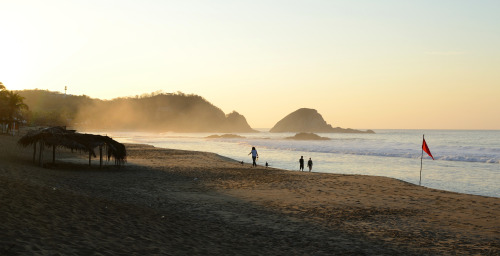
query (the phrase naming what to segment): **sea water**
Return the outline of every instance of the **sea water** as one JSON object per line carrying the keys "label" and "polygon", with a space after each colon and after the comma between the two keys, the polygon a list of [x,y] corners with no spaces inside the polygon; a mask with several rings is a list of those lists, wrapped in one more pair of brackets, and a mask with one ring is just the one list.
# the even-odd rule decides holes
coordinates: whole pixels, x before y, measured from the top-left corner
{"label": "sea water", "polygon": [[[213,152],[223,156],[247,163],[251,163],[250,148],[255,146],[259,155],[258,164],[263,166],[266,162],[272,167],[295,171],[299,171],[299,159],[302,155],[307,163],[310,157],[313,162],[313,172],[383,176],[390,177],[431,188],[485,196],[500,197],[500,131],[466,130],[375,130],[375,134],[357,134],[319,133],[320,136],[329,138],[331,140],[311,141],[301,141],[285,139],[295,135],[294,133],[270,133],[264,128],[258,133],[248,133],[236,134],[245,138],[220,139],[211,139],[207,137],[218,133],[162,133],[116,132],[108,135],[121,142],[149,144],[158,147],[177,149]],[[423,134],[435,161],[424,152],[422,156]]]}

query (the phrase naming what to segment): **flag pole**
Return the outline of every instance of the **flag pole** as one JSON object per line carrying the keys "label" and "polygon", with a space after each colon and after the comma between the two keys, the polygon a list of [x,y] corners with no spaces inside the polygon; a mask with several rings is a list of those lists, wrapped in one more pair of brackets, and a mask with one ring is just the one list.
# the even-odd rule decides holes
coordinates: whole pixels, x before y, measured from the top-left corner
{"label": "flag pole", "polygon": [[[422,147],[421,162],[420,174],[419,187],[421,184],[422,170],[422,166],[423,152],[423,145]],[[423,133],[423,140],[425,140],[424,135]]]}

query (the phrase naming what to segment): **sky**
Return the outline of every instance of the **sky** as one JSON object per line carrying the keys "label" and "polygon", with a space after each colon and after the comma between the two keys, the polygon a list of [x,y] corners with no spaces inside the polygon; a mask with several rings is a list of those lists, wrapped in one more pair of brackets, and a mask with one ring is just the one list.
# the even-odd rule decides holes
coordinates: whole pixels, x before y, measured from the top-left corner
{"label": "sky", "polygon": [[227,114],[234,110],[244,115],[252,128],[269,128],[288,114],[300,108],[314,108],[334,127],[364,129],[500,129],[500,1],[476,0],[379,0],[344,0],[239,0],[182,1],[154,0],[43,0],[0,0],[0,80],[9,90],[40,89],[63,92],[66,85],[68,94],[89,96],[93,98],[110,99],[160,91],[167,93],[179,92],[200,95]]}

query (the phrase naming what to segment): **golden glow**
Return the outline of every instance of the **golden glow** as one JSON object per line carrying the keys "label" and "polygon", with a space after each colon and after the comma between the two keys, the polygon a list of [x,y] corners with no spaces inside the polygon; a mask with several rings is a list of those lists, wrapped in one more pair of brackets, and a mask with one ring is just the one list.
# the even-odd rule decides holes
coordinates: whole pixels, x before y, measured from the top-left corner
{"label": "golden glow", "polygon": [[0,3],[0,79],[9,90],[38,88],[64,92],[64,87],[68,85],[68,93],[105,99],[138,95],[155,91],[195,93],[202,96],[227,113],[235,110],[246,117],[252,128],[270,127],[286,115],[302,107],[317,109],[329,124],[346,128],[371,129],[500,129],[500,75],[500,35],[500,23],[496,10],[500,9],[499,1],[478,2],[460,1],[448,7],[449,2],[424,1],[383,3],[372,1],[194,1],[25,1],[21,0]]}

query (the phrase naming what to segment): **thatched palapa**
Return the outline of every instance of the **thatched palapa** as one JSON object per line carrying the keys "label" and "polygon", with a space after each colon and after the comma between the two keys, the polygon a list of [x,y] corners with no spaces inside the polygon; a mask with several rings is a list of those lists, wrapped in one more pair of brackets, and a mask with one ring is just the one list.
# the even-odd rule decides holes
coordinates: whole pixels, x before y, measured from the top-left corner
{"label": "thatched palapa", "polygon": [[91,162],[91,156],[97,157],[96,156],[94,149],[99,147],[100,155],[100,164],[102,167],[102,154],[103,146],[106,150],[108,159],[109,161],[112,156],[118,166],[125,162],[126,158],[126,150],[124,145],[114,140],[107,136],[77,133],[75,130],[68,130],[64,127],[57,126],[38,130],[31,130],[17,142],[22,146],[26,147],[30,145],[34,145],[33,161],[35,161],[36,155],[36,145],[38,142],[40,146],[39,157],[39,164],[42,165],[43,151],[44,147],[48,146],[53,148],[53,162],[55,162],[55,148],[60,147],[89,153],[89,166]]}

